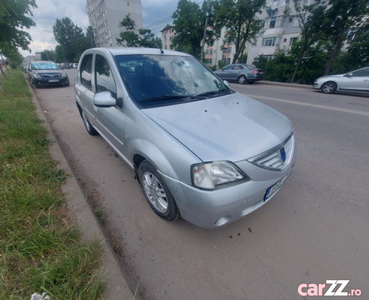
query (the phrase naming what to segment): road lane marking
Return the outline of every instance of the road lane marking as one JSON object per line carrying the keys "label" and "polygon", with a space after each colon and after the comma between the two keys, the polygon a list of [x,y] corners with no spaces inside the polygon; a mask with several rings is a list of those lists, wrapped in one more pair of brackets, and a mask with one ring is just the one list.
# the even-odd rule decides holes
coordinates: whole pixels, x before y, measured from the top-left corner
{"label": "road lane marking", "polygon": [[323,109],[342,112],[355,114],[360,115],[369,116],[369,112],[365,112],[354,110],[347,109],[322,105],[312,104],[293,101],[267,97],[254,95],[246,95],[252,98],[268,100],[280,102],[284,103],[293,104],[310,107]]}

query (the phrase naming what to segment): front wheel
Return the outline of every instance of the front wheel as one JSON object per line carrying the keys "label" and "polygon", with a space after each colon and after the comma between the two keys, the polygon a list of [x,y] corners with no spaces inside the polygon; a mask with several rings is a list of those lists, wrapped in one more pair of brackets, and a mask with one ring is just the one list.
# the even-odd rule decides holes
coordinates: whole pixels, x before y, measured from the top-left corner
{"label": "front wheel", "polygon": [[238,79],[238,83],[240,84],[244,84],[246,81],[246,77],[243,75],[241,75]]}
{"label": "front wheel", "polygon": [[324,83],[321,87],[321,91],[324,93],[332,93],[336,91],[337,85],[333,82],[328,82]]}
{"label": "front wheel", "polygon": [[166,184],[159,173],[157,171],[150,163],[145,160],[139,165],[138,172],[139,182],[140,184],[146,199],[151,207],[157,215],[164,219],[168,221],[173,221],[177,219],[179,215],[179,211],[174,199],[169,190]]}
{"label": "front wheel", "polygon": [[88,119],[86,113],[82,110],[81,116],[83,120],[85,127],[87,131],[90,135],[98,135],[98,133],[92,125]]}

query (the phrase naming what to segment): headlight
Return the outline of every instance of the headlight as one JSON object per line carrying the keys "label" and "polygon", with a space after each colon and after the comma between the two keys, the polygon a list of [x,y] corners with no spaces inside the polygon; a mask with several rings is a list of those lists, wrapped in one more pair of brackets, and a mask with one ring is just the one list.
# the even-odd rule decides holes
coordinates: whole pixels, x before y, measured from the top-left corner
{"label": "headlight", "polygon": [[67,74],[66,73],[62,73],[61,77],[63,78],[67,77]]}
{"label": "headlight", "polygon": [[36,73],[33,73],[33,77],[36,78],[41,79],[42,78],[40,74]]}
{"label": "headlight", "polygon": [[242,180],[250,180],[247,176],[241,173],[232,163],[224,161],[217,161],[215,162],[205,163],[193,165],[191,169],[193,185],[199,188],[211,190],[215,189],[218,186],[225,184]]}

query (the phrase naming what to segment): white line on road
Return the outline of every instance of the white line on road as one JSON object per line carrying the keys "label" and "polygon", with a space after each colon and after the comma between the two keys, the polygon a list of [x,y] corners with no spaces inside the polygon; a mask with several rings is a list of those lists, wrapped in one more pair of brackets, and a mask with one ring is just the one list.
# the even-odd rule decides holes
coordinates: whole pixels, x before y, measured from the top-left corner
{"label": "white line on road", "polygon": [[306,103],[293,101],[285,100],[274,98],[267,97],[254,95],[247,95],[252,98],[268,100],[281,102],[286,103],[299,105],[304,106],[317,108],[329,110],[355,114],[367,116],[369,116],[369,113],[360,111],[347,109],[335,107]]}

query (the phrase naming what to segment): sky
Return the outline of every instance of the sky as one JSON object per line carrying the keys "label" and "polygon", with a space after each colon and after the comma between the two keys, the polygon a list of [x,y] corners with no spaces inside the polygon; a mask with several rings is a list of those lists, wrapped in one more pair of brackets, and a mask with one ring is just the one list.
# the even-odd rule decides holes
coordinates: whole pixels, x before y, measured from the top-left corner
{"label": "sky", "polygon": [[[33,55],[37,52],[54,49],[57,44],[54,38],[53,30],[52,28],[55,23],[57,18],[61,19],[65,17],[69,17],[75,25],[81,27],[84,31],[89,25],[86,9],[87,0],[36,0],[37,8],[32,10],[33,14],[32,18],[37,25],[28,30],[25,30],[31,34],[32,41],[29,46],[33,52],[31,52],[20,50],[20,53],[24,56]],[[171,17],[177,6],[178,0],[141,0],[143,24],[144,27],[150,29],[159,36],[161,30],[168,24],[172,23]]]}

